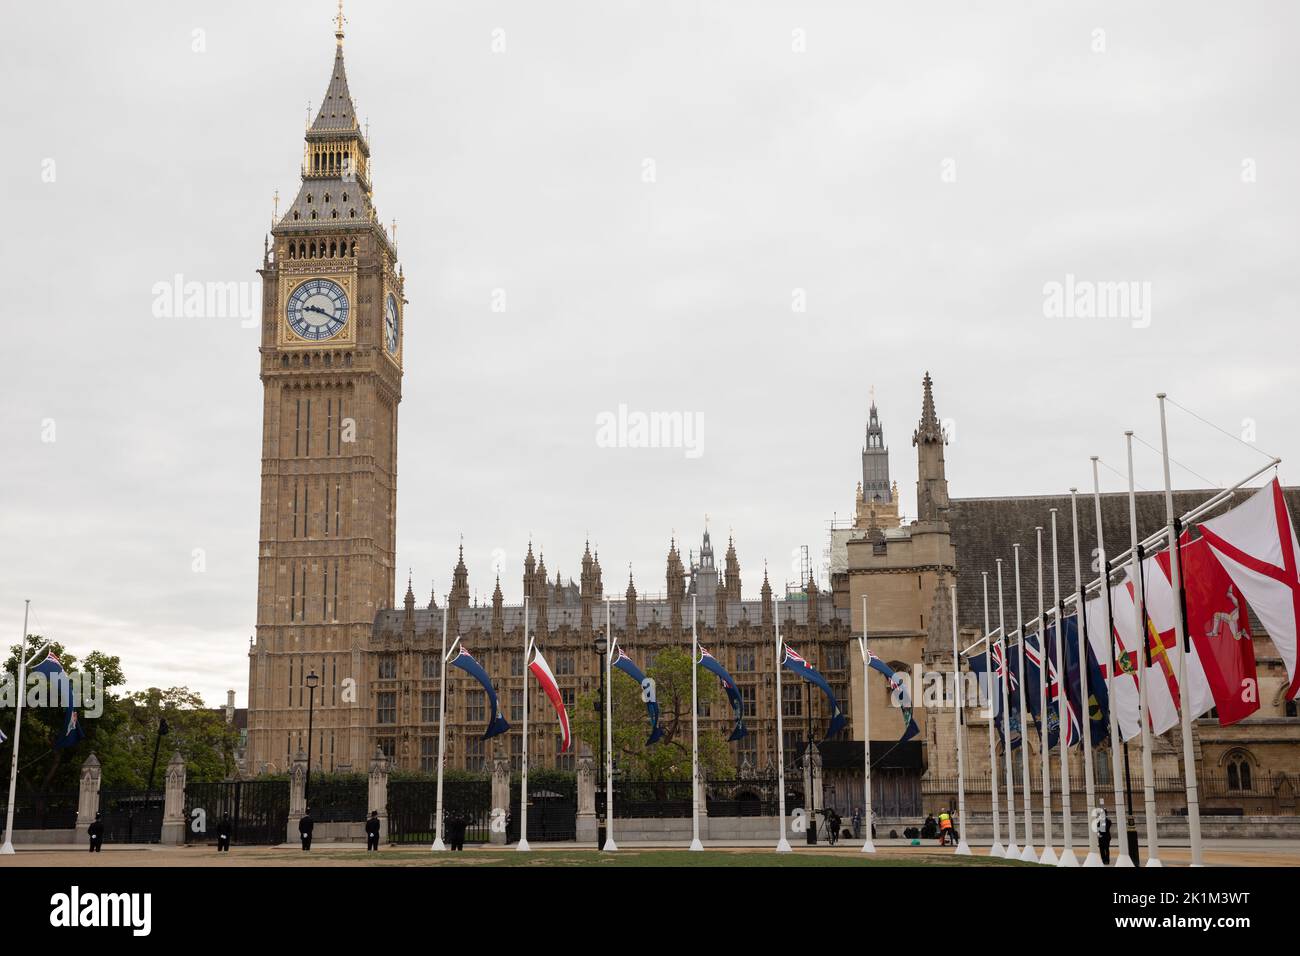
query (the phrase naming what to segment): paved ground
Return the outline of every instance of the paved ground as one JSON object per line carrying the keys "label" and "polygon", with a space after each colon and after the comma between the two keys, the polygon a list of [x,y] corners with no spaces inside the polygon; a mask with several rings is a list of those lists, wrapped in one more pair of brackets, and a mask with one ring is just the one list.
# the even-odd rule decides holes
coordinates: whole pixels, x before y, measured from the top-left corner
{"label": "paved ground", "polygon": [[[373,855],[352,844],[319,844],[308,854],[293,846],[265,847],[237,847],[230,853],[217,854],[213,847],[108,846],[95,856],[78,847],[19,847],[17,855],[0,857],[0,867],[91,866],[168,867],[417,866],[579,866],[626,867],[723,866],[1030,866],[987,858],[985,848],[978,848],[973,857],[957,857],[952,850],[929,847],[881,846],[874,856],[862,854],[859,847],[796,847],[794,854],[778,855],[768,846],[709,849],[702,853],[690,853],[681,848],[624,847],[616,854],[603,854],[569,845],[534,845],[532,854],[520,854],[512,848],[472,847],[461,853],[434,853],[419,847],[387,847]],[[1204,861],[1212,866],[1300,866],[1300,842],[1268,841],[1208,841]],[[1163,849],[1162,858],[1167,865],[1186,865],[1191,857],[1186,846]]]}

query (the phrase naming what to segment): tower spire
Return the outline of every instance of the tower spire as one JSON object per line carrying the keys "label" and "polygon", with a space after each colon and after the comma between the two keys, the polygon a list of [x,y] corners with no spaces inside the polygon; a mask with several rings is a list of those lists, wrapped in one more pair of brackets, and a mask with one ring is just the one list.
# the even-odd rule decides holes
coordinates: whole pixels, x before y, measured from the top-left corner
{"label": "tower spire", "polygon": [[344,34],[343,26],[346,21],[343,11],[343,0],[338,0],[338,6],[337,15],[335,19],[336,29],[335,33],[337,46],[341,48],[343,44]]}

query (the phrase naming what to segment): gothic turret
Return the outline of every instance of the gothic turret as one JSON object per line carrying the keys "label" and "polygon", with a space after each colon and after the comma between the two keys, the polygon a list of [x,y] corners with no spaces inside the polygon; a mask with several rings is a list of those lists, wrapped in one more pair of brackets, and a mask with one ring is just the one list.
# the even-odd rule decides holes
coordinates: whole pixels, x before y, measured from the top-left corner
{"label": "gothic turret", "polygon": [[500,577],[498,573],[492,598],[492,615],[491,624],[493,635],[499,638],[504,633],[503,595],[500,584]]}
{"label": "gothic turret", "polygon": [[470,603],[470,597],[467,568],[464,561],[462,543],[459,548],[458,561],[453,571],[453,581],[451,591],[449,595],[449,606],[456,610],[468,608]]}
{"label": "gothic turret", "polygon": [[636,610],[637,592],[633,580],[632,570],[629,566],[629,576],[628,585],[625,597],[626,605],[626,634],[635,635],[637,630],[637,615]]}
{"label": "gothic turret", "polygon": [[947,523],[949,510],[948,490],[945,473],[944,452],[946,437],[936,414],[931,377],[927,371],[923,383],[924,390],[922,414],[912,441],[917,448],[918,464],[917,498],[918,521],[924,523]]}
{"label": "gothic turret", "polygon": [[725,557],[725,587],[730,602],[740,602],[742,598],[741,591],[740,570],[737,556],[734,545],[734,538],[729,536],[728,548]]}
{"label": "gothic turret", "polygon": [[530,599],[534,597],[534,583],[536,571],[536,561],[534,557],[531,539],[528,544],[526,556],[524,562],[523,591],[524,597]]}
{"label": "gothic turret", "polygon": [[770,629],[774,623],[774,616],[773,595],[765,563],[763,583],[761,589],[761,623],[764,629]]}

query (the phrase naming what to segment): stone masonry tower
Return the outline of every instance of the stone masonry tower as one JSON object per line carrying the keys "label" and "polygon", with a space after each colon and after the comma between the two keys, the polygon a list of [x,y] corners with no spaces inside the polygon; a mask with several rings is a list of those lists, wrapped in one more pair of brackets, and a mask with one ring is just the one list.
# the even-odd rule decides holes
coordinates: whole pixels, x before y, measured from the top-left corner
{"label": "stone masonry tower", "polygon": [[344,66],[342,9],[335,30],[336,49],[321,107],[306,132],[299,193],[273,227],[262,268],[263,300],[260,376],[264,387],[261,504],[256,642],[250,649],[248,771],[286,770],[297,753],[308,751],[309,674],[316,673],[312,767],[362,769],[370,756],[364,724],[370,701],[361,652],[380,609],[392,606],[394,593],[397,419],[402,383],[403,281],[393,241],[380,224],[373,202],[369,143],[357,119]]}

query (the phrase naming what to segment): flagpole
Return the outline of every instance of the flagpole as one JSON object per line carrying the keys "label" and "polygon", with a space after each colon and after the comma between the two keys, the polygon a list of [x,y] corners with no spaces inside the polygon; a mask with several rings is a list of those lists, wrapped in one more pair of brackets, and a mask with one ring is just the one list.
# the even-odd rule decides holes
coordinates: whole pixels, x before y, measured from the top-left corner
{"label": "flagpole", "polygon": [[1187,659],[1191,653],[1184,617],[1185,606],[1177,525],[1173,507],[1165,407],[1166,393],[1157,393],[1160,411],[1162,452],[1172,588],[1179,600],[1175,611],[1175,635],[1180,649],[1179,662],[1179,689],[1184,772],[1188,820],[1191,848],[1191,866],[1200,867],[1203,863],[1198,790],[1195,767],[1187,673]]}
{"label": "flagpole", "polygon": [[1037,546],[1038,628],[1040,659],[1039,663],[1040,729],[1040,759],[1042,787],[1044,846],[1039,862],[1045,865],[1055,865],[1057,861],[1051,838],[1051,775],[1048,726],[1047,691],[1048,652],[1046,642],[1046,612],[1043,600],[1044,588],[1042,553],[1043,528],[1039,525],[1036,529]]}
{"label": "flagpole", "polygon": [[1057,865],[1065,867],[1077,867],[1078,863],[1073,847],[1071,789],[1068,760],[1068,729],[1069,725],[1067,679],[1064,663],[1064,611],[1060,596],[1057,521],[1057,508],[1050,509],[1052,537],[1053,593],[1056,610],[1056,661],[1057,677],[1056,681],[1058,724],[1058,745],[1063,824],[1063,849]]}
{"label": "flagpole", "polygon": [[1018,858],[1019,850],[1016,844],[1016,827],[1013,755],[1010,740],[1008,687],[1010,668],[1006,638],[1002,570],[1003,559],[996,558],[997,574],[999,631],[999,643],[1001,647],[1001,668],[1005,674],[999,678],[1002,712],[1002,736],[1006,779],[1007,809],[1009,833],[1005,856],[1010,859]]}
{"label": "flagpole", "polygon": [[521,672],[523,687],[522,699],[523,709],[523,740],[521,761],[520,820],[520,838],[517,847],[517,852],[530,852],[527,836],[529,745],[529,700],[528,657],[530,650],[528,596],[525,594],[523,612],[523,633],[524,647]]}
{"label": "flagpole", "polygon": [[776,651],[775,663],[776,689],[777,742],[779,833],[779,837],[776,852],[791,852],[792,849],[786,837],[785,765],[784,758],[782,675],[782,644],[780,632],[780,614],[782,602],[777,601],[775,607],[775,629]]}
{"label": "flagpole", "polygon": [[442,644],[439,701],[439,722],[437,764],[435,831],[434,841],[431,848],[431,852],[441,852],[446,850],[443,838],[444,749],[445,737],[446,684],[448,613],[449,599],[444,606],[442,629]]}
{"label": "flagpole", "polygon": [[[993,841],[989,851],[990,857],[1005,857],[1006,851],[1001,843],[1000,832],[1000,812],[997,782],[997,761],[994,734],[994,721],[990,704],[989,717],[987,725],[990,771],[990,788],[992,817]],[[991,642],[989,638],[988,578],[987,571],[982,571],[984,622],[986,674],[986,685],[992,678],[993,659]]]}
{"label": "flagpole", "polygon": [[603,850],[607,852],[616,852],[618,848],[614,839],[614,810],[612,765],[613,761],[612,734],[612,696],[613,690],[611,664],[615,646],[612,636],[612,620],[611,599],[606,597],[606,628],[605,681],[605,699],[606,751],[605,769],[606,785],[606,838]]}
{"label": "flagpole", "polygon": [[1094,483],[1094,500],[1099,564],[1103,572],[1102,583],[1105,605],[1107,643],[1110,654],[1110,664],[1107,674],[1107,691],[1109,703],[1110,742],[1114,799],[1117,812],[1117,828],[1121,836],[1121,848],[1115,863],[1115,867],[1131,867],[1135,864],[1128,853],[1127,824],[1127,809],[1122,788],[1120,755],[1121,745],[1118,724],[1118,711],[1114,689],[1117,662],[1115,650],[1115,635],[1110,585],[1110,565],[1106,555],[1103,533],[1098,464],[1099,456],[1092,456]]}
{"label": "flagpole", "polygon": [[[1234,493],[1281,463],[1281,458],[1274,458],[1268,463],[1228,487],[1217,492],[1204,502],[1181,515],[1178,520],[1184,526],[1200,519],[1231,499]],[[1162,526],[1160,530],[1138,543],[1146,552],[1147,557],[1152,554],[1157,545],[1167,542],[1166,529]],[[1131,560],[1134,550],[1130,548],[1112,558],[1111,564],[1116,567]],[[1099,577],[1087,582],[1085,590],[1100,586],[1103,580]],[[1036,618],[1026,622],[1026,627],[1031,628],[1039,624],[1040,620]],[[1072,594],[1066,597],[1065,602],[1072,603],[1077,596]]]}
{"label": "flagpole", "polygon": [[1024,818],[1025,826],[1025,843],[1021,853],[1021,861],[1034,862],[1038,859],[1033,847],[1032,785],[1031,781],[1025,685],[1025,638],[1022,605],[1020,560],[1020,544],[1016,543],[1013,547],[1015,579],[1017,630],[1019,636],[1019,665],[1020,679],[1018,683],[1021,730],[1021,752]]}
{"label": "flagpole", "polygon": [[1093,824],[1096,803],[1095,782],[1092,761],[1090,696],[1088,686],[1088,653],[1086,599],[1083,589],[1078,523],[1077,488],[1071,487],[1072,531],[1074,551],[1077,627],[1076,634],[1078,649],[1081,712],[1080,719],[1084,758],[1085,794],[1089,851],[1083,865],[1087,867],[1101,866],[1097,832]]}
{"label": "flagpole", "polygon": [[1161,867],[1157,834],[1157,815],[1152,762],[1152,741],[1149,708],[1148,671],[1150,660],[1150,650],[1146,626],[1145,591],[1142,581],[1142,568],[1143,550],[1137,539],[1137,520],[1132,446],[1133,430],[1125,431],[1128,465],[1130,533],[1131,541],[1132,581],[1135,594],[1134,602],[1137,637],[1144,651],[1138,666],[1139,678],[1139,721],[1141,728],[1144,801],[1147,835],[1147,867]]}
{"label": "flagpole", "polygon": [[14,822],[22,709],[25,696],[26,670],[26,643],[30,603],[30,599],[26,599],[22,635],[19,647],[15,711],[15,724],[4,842],[0,849],[0,855],[14,855],[15,851],[12,842],[12,835]]}
{"label": "flagpole", "polygon": [[865,836],[861,853],[875,853],[872,831],[873,813],[872,809],[870,712],[869,697],[870,667],[870,651],[867,644],[867,594],[862,595],[862,634],[859,640],[863,663],[863,729],[862,733],[864,742],[864,792]]}
{"label": "flagpole", "polygon": [[698,740],[697,660],[698,648],[696,597],[692,594],[692,620],[691,633],[692,641],[691,660],[692,748],[692,839],[689,851],[702,851],[703,847],[700,839],[699,816],[699,801],[700,795],[699,776]]}
{"label": "flagpole", "polygon": [[958,845],[955,852],[959,855],[970,855],[971,851],[966,837],[967,829],[967,820],[965,810],[964,763],[964,728],[960,671],[960,655],[958,649],[958,633],[956,588],[954,583],[950,588],[954,664],[954,704],[958,781],[958,817],[960,824]]}

